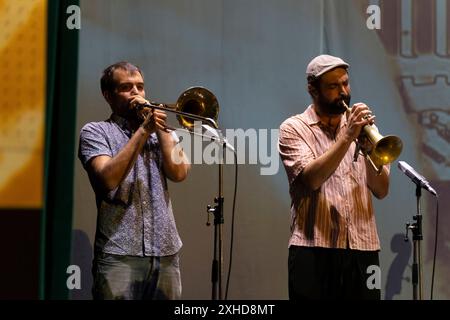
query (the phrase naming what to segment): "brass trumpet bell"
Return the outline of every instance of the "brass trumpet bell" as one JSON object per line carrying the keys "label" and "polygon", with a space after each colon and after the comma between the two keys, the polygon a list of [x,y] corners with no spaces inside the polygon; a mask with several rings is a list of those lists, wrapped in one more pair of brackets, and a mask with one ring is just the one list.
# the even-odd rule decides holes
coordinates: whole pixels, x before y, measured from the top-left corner
{"label": "brass trumpet bell", "polygon": [[[176,114],[179,124],[184,128],[190,131],[194,126],[195,120],[208,124],[212,127],[218,129],[217,118],[218,118],[219,108],[218,100],[212,92],[203,87],[191,87],[184,91],[179,97],[176,104],[162,104],[155,102],[150,102],[138,106],[137,111],[146,108],[160,110]],[[165,131],[174,131],[177,129],[167,126],[166,125]]]}
{"label": "brass trumpet bell", "polygon": [[382,166],[386,165],[394,161],[398,158],[401,153],[403,146],[402,140],[398,137],[393,135],[383,136],[379,133],[376,127],[367,125],[362,129],[364,133],[370,142],[374,146],[370,152],[367,156],[368,160],[377,172],[377,173],[381,173]]}
{"label": "brass trumpet bell", "polygon": [[[362,129],[361,135],[365,136],[371,144],[372,148],[370,152],[365,152],[358,142],[354,157],[355,162],[360,150],[361,150],[366,158],[372,166],[375,171],[380,174],[383,166],[395,161],[399,156],[402,150],[403,146],[402,140],[398,137],[393,135],[386,136],[382,136],[375,125],[365,125]],[[346,108],[349,113],[351,110],[343,99],[341,104]]]}
{"label": "brass trumpet bell", "polygon": [[[176,104],[176,110],[185,113],[199,116],[205,118],[214,119],[212,120],[217,121],[218,116],[219,112],[219,105],[217,99],[213,93],[207,89],[203,87],[191,87],[184,91],[179,97]],[[187,117],[183,115],[177,114],[178,121],[182,127],[189,129],[193,128],[195,119]]]}

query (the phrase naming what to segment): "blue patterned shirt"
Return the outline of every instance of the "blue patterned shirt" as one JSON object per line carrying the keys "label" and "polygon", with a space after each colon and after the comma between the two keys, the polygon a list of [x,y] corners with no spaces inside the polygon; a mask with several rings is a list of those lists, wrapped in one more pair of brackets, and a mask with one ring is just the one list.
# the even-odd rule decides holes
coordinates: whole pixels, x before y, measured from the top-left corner
{"label": "blue patterned shirt", "polygon": [[[182,243],[177,230],[167,186],[167,181],[162,168],[162,155],[157,135],[153,133],[146,142],[134,165],[126,177],[117,188],[105,194],[96,194],[96,201],[98,213],[95,240],[95,251],[112,254],[138,256],[165,256],[175,254],[180,250]],[[78,156],[85,168],[89,161],[99,155],[115,156],[123,149],[130,139],[133,133],[129,128],[128,121],[112,113],[110,118],[105,121],[88,123],[81,129]]]}

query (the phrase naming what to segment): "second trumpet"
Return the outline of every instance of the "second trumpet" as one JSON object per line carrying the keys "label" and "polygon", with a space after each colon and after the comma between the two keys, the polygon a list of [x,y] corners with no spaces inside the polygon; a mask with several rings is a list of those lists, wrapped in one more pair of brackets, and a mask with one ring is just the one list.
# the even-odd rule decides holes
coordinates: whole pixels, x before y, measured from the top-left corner
{"label": "second trumpet", "polygon": [[[372,125],[365,125],[362,130],[361,134],[366,136],[372,147],[371,151],[368,153],[363,152],[364,155],[378,174],[380,174],[383,166],[388,164],[396,160],[399,156],[402,150],[403,146],[402,140],[398,137],[394,135],[382,136],[376,127]],[[349,112],[351,110],[346,103],[342,100],[342,103],[346,108]],[[364,149],[357,145],[357,152]]]}

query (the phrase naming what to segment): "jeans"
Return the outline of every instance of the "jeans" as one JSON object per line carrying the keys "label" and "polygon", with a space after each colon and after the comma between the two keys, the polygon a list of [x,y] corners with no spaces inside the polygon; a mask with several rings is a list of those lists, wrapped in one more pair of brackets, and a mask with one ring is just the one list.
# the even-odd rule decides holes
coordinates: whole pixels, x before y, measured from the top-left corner
{"label": "jeans", "polygon": [[146,257],[126,256],[101,253],[95,255],[93,265],[93,273],[94,281],[92,293],[95,300],[172,300],[181,299],[181,282],[178,253],[170,256],[156,257]]}

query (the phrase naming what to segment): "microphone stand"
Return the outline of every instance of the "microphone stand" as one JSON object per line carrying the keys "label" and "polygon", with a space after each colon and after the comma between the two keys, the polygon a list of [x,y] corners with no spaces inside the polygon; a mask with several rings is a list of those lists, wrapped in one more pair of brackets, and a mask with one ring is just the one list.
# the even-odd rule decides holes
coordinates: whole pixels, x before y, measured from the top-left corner
{"label": "microphone stand", "polygon": [[417,212],[417,214],[413,217],[414,223],[406,223],[406,230],[405,241],[408,241],[408,231],[412,229],[413,237],[413,257],[412,274],[413,296],[413,300],[422,300],[423,298],[422,291],[423,293],[422,280],[422,267],[421,244],[420,240],[423,240],[422,227],[422,217],[420,210],[420,206],[421,188],[420,184],[416,183]]}
{"label": "microphone stand", "polygon": [[222,300],[222,278],[223,252],[222,227],[224,222],[223,213],[223,205],[224,201],[223,192],[223,167],[222,158],[219,163],[219,185],[218,196],[213,200],[216,204],[212,209],[211,205],[207,205],[207,212],[214,214],[214,247],[213,251],[212,272],[211,276],[212,286],[212,300]]}
{"label": "microphone stand", "polygon": [[[219,143],[222,149],[220,153],[219,166],[218,196],[214,200],[215,206],[208,205],[207,210],[208,214],[211,213],[214,215],[214,243],[212,267],[211,279],[212,285],[212,300],[223,300],[222,292],[222,277],[223,255],[223,238],[222,234],[224,221],[223,212],[224,197],[223,196],[223,165],[226,143],[223,139],[218,139],[212,138],[212,140]],[[208,221],[207,225],[209,225],[209,215],[208,217]]]}
{"label": "microphone stand", "polygon": [[209,138],[220,145],[222,149],[220,153],[219,166],[218,196],[214,200],[215,206],[207,205],[207,214],[208,212],[207,226],[209,226],[209,215],[210,213],[214,215],[214,242],[213,255],[211,279],[212,285],[212,300],[223,300],[222,289],[222,276],[223,254],[223,243],[222,228],[224,223],[223,210],[224,199],[223,194],[223,163],[225,156],[225,152],[227,145],[227,141],[222,137],[217,124],[213,119],[199,116],[195,116],[194,119],[199,119],[209,124],[217,132],[217,136],[207,136],[203,134],[196,133],[195,131],[183,130],[195,135]]}

